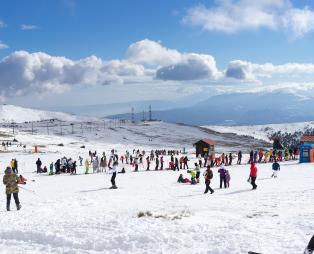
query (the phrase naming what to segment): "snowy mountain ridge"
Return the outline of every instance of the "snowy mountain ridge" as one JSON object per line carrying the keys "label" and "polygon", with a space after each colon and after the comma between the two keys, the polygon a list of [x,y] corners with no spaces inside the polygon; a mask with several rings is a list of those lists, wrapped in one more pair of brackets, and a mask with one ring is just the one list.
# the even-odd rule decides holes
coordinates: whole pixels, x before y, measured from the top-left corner
{"label": "snowy mountain ridge", "polygon": [[3,123],[9,123],[13,122],[18,123],[38,121],[41,121],[53,119],[57,119],[63,121],[85,121],[92,118],[87,117],[83,117],[69,114],[61,112],[47,111],[21,107],[13,105],[0,105],[0,121]]}
{"label": "snowy mountain ridge", "polygon": [[204,128],[216,131],[222,133],[233,133],[239,135],[248,136],[263,140],[268,142],[270,141],[269,137],[273,134],[279,132],[284,133],[288,133],[292,134],[299,131],[304,132],[309,129],[314,128],[314,120],[309,122],[304,122],[286,123],[276,124],[254,125],[231,126],[215,125],[211,125],[201,126]]}

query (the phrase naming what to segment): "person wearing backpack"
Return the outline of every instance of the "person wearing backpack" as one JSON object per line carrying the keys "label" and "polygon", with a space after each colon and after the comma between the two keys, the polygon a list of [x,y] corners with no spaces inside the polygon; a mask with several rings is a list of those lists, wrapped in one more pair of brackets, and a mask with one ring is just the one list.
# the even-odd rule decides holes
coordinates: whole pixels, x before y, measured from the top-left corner
{"label": "person wearing backpack", "polygon": [[206,188],[204,194],[208,193],[209,190],[212,195],[214,193],[214,191],[210,186],[211,180],[213,177],[213,172],[210,167],[209,165],[208,165],[206,170],[203,175],[204,175]]}

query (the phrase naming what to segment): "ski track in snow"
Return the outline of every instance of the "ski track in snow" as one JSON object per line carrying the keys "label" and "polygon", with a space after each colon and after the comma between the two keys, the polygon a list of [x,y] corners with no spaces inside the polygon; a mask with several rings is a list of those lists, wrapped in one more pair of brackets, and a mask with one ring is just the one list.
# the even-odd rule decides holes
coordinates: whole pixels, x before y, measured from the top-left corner
{"label": "ski track in snow", "polygon": [[[295,161],[282,163],[279,178],[271,179],[271,164],[258,164],[258,190],[252,191],[250,184],[246,182],[249,172],[249,166],[245,165],[228,167],[232,178],[230,189],[219,189],[219,180],[218,169],[214,167],[214,178],[211,185],[215,190],[215,194],[203,194],[205,187],[202,177],[199,185],[177,184],[178,172],[169,171],[131,172],[132,168],[126,166],[127,174],[118,174],[117,179],[118,190],[109,190],[110,182],[110,175],[106,173],[83,175],[83,168],[79,166],[78,175],[59,175],[55,176],[39,175],[34,174],[36,158],[40,157],[45,165],[64,155],[77,159],[79,155],[86,157],[89,150],[97,150],[99,154],[114,147],[121,153],[134,147],[133,143],[112,145],[114,137],[107,143],[95,140],[87,144],[86,149],[80,149],[83,140],[74,137],[35,135],[20,134],[16,136],[19,141],[30,144],[40,143],[47,146],[39,149],[44,153],[38,154],[28,153],[18,149],[13,153],[1,153],[0,168],[4,169],[12,158],[18,158],[20,171],[28,180],[27,184],[20,189],[21,211],[16,211],[13,199],[11,204],[12,212],[5,212],[5,195],[0,196],[1,203],[0,212],[0,253],[147,253],[181,253],[240,254],[252,250],[266,254],[302,253],[314,229],[313,221],[314,211],[312,204],[314,189],[313,183],[314,169],[312,164],[299,164]],[[138,218],[137,214],[142,211],[149,211],[155,216]],[[140,147],[147,150],[155,148],[150,142]],[[194,164],[193,155],[190,154],[190,165]],[[5,193],[5,187],[1,185],[0,192]],[[64,148],[54,145],[63,142]],[[122,134],[131,139],[133,134]],[[186,171],[182,170],[183,176],[188,177]],[[165,166],[170,158],[165,156]],[[145,170],[141,165],[140,170]]]}

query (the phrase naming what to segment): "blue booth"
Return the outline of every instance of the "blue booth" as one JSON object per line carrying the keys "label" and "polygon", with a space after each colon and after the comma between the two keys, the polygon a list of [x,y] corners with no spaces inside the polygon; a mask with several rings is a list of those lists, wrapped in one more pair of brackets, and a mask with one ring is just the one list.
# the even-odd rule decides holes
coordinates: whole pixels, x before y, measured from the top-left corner
{"label": "blue booth", "polygon": [[311,148],[311,145],[300,145],[300,163],[309,163],[311,160],[311,156],[310,152]]}

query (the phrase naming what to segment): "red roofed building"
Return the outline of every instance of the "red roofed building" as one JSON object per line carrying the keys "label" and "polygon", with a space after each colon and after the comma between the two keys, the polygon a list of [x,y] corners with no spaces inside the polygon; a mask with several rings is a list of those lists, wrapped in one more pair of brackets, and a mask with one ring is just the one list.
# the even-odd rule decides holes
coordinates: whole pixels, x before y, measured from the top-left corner
{"label": "red roofed building", "polygon": [[301,138],[300,142],[303,144],[314,144],[314,135],[303,135]]}
{"label": "red roofed building", "polygon": [[214,152],[214,146],[216,143],[215,141],[208,139],[202,139],[192,145],[196,147],[196,156],[197,158],[200,154],[203,158],[205,154],[206,155],[210,154]]}

